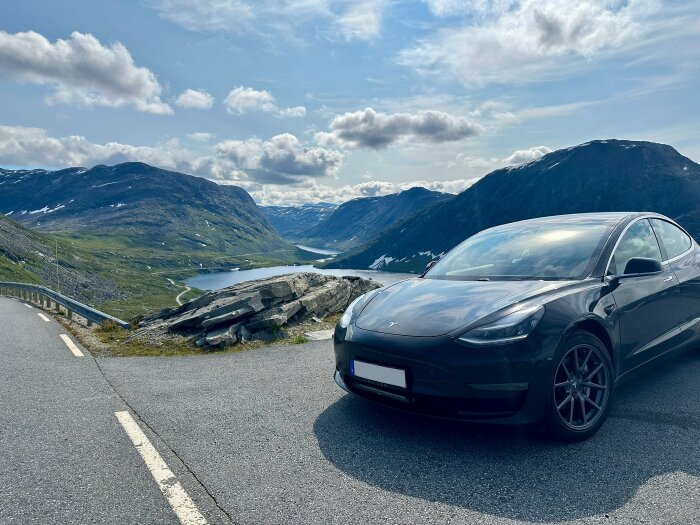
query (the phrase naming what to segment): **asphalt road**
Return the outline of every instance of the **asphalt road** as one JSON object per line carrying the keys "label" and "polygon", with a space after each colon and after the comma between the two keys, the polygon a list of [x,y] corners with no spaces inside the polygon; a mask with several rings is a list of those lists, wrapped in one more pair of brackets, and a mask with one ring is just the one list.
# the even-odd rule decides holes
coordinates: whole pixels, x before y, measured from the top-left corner
{"label": "asphalt road", "polygon": [[20,303],[0,298],[0,356],[11,366],[0,368],[2,402],[0,434],[0,522],[75,523],[157,523],[175,520],[160,491],[112,415],[126,405],[210,523],[269,524],[385,523],[392,524],[434,523],[495,524],[533,523],[700,524],[700,354],[688,352],[618,390],[612,415],[594,439],[571,445],[553,443],[540,436],[509,429],[476,427],[425,419],[391,411],[345,395],[332,381],[333,358],[330,341],[226,354],[169,358],[75,358],[63,347],[48,344],[61,329],[55,322],[39,324]]}

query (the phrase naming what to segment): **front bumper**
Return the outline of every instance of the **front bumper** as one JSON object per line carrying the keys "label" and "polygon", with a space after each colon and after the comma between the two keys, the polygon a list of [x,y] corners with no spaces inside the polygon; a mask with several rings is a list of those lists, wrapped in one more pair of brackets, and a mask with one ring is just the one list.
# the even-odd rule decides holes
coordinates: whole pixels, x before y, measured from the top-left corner
{"label": "front bumper", "polygon": [[[448,419],[499,424],[527,425],[538,423],[543,416],[552,364],[557,342],[535,334],[518,343],[496,347],[468,347],[448,337],[411,337],[390,335],[363,330],[352,325],[346,329],[337,328],[334,337],[336,364],[335,381],[344,390],[360,397],[401,410]],[[357,377],[350,373],[350,364],[353,359],[406,370],[407,387],[403,389]]]}

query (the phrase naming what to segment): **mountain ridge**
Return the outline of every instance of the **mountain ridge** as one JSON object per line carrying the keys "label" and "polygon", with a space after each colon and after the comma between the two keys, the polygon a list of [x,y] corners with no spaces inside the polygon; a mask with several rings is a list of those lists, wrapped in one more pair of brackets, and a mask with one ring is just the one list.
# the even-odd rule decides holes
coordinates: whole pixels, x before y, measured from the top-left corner
{"label": "mountain ridge", "polygon": [[453,199],[437,205],[392,227],[364,246],[329,263],[328,267],[371,268],[392,271],[421,271],[429,261],[444,253],[469,236],[488,227],[539,216],[596,211],[613,211],[642,210],[657,211],[677,220],[696,236],[700,236],[700,165],[679,153],[670,146],[651,142],[608,139],[593,141],[549,153],[536,161],[493,171]]}
{"label": "mountain ridge", "polygon": [[414,187],[398,193],[380,196],[355,198],[339,205],[332,213],[312,227],[302,231],[300,241],[306,244],[340,250],[347,250],[367,242],[391,226],[437,203],[455,197],[450,194],[430,190],[421,187]]}

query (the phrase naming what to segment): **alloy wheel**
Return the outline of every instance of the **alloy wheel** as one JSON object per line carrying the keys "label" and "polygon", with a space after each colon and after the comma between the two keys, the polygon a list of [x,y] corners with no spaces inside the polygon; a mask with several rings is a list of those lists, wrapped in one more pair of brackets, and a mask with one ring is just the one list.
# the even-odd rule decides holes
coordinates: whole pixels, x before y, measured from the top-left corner
{"label": "alloy wheel", "polygon": [[611,374],[606,360],[599,349],[587,344],[580,344],[570,348],[561,359],[556,370],[553,390],[555,410],[564,425],[576,431],[582,431],[591,428],[603,414],[609,399],[610,379]]}

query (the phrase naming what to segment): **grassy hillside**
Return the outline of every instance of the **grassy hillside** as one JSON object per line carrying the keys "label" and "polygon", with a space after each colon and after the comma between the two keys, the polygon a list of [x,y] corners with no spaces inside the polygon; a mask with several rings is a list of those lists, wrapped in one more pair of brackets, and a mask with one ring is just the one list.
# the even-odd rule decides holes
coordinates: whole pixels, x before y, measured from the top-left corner
{"label": "grassy hillside", "polygon": [[[273,260],[268,253],[256,253],[227,256],[213,250],[191,253],[160,247],[141,246],[127,235],[101,236],[82,236],[78,234],[46,234],[30,230],[0,215],[0,280],[42,284],[72,297],[123,319],[175,304],[175,296],[183,290],[177,281],[196,274],[196,268],[215,269],[235,267],[246,268],[276,264],[280,262],[292,263],[305,260],[310,255],[293,247],[286,254],[278,253]],[[174,286],[168,279],[176,281]]]}

